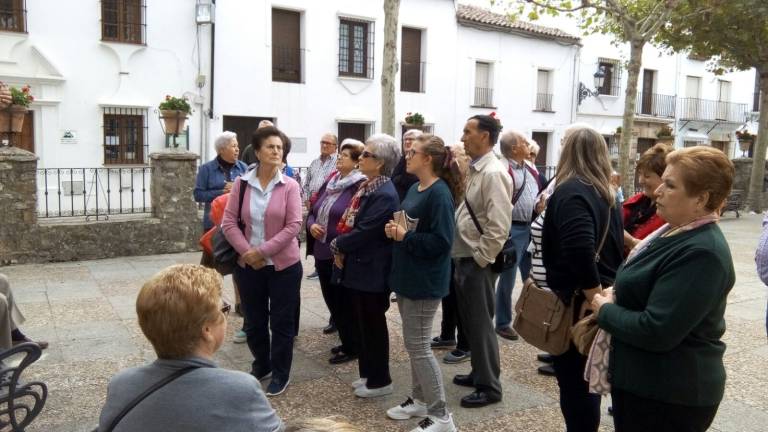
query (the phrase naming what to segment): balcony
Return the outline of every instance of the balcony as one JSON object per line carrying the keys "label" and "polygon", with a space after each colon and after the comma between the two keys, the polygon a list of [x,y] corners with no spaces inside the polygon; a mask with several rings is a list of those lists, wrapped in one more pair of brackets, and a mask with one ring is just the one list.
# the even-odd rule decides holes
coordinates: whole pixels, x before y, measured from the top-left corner
{"label": "balcony", "polygon": [[288,48],[287,47],[272,46],[272,81],[295,83],[303,83],[302,65],[304,62],[304,49]]}
{"label": "balcony", "polygon": [[426,62],[402,62],[400,90],[404,92],[410,92],[423,93],[425,90],[424,79]]}
{"label": "balcony", "polygon": [[491,88],[475,87],[474,100],[473,106],[478,107],[490,108],[494,108],[493,101],[493,89]]}
{"label": "balcony", "polygon": [[664,118],[674,118],[676,110],[676,100],[675,96],[665,95],[653,93],[639,93],[636,103],[635,114],[642,115]]}
{"label": "balcony", "polygon": [[747,104],[735,103],[694,98],[680,98],[680,109],[679,116],[681,120],[723,122],[741,123],[745,121],[748,108]]}
{"label": "balcony", "polygon": [[546,112],[554,112],[552,109],[552,99],[553,95],[545,93],[537,93],[537,95],[535,111]]}

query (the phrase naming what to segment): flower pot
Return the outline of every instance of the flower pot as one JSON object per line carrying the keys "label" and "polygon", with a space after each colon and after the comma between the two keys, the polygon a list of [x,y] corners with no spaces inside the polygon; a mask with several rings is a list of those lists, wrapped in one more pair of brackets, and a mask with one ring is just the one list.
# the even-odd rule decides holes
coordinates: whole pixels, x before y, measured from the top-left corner
{"label": "flower pot", "polygon": [[161,120],[162,118],[165,126],[165,132],[168,134],[179,134],[183,132],[188,113],[183,111],[175,110],[161,110]]}
{"label": "flower pot", "polygon": [[742,152],[747,152],[753,143],[753,141],[751,140],[739,140],[739,147]]}
{"label": "flower pot", "polygon": [[424,129],[424,124],[417,124],[407,123],[403,125],[404,129],[407,130],[415,129],[423,131]]}
{"label": "flower pot", "polygon": [[0,133],[21,133],[25,115],[29,109],[21,105],[12,105],[0,110]]}

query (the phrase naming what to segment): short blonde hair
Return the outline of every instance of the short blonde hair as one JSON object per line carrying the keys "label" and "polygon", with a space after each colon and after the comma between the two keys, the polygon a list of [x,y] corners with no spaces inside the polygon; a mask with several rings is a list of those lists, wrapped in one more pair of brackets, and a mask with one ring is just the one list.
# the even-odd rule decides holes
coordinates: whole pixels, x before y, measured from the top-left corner
{"label": "short blonde hair", "polygon": [[346,422],[345,418],[336,416],[331,416],[331,417],[300,420],[287,426],[286,432],[360,432],[360,429]]}
{"label": "short blonde hair", "polygon": [[735,174],[735,168],[733,164],[723,152],[712,147],[704,146],[695,146],[672,151],[666,157],[667,166],[674,165],[680,172],[682,182],[689,197],[697,196],[705,193],[709,194],[708,200],[705,206],[707,210],[712,211],[718,210],[724,203],[731,191]]}
{"label": "short blonde hair", "polygon": [[222,278],[215,270],[192,264],[180,264],[168,267],[156,274],[143,285],[137,297],[136,308],[139,324],[144,334],[153,346],[159,358],[170,359],[182,358],[192,354],[202,337],[202,327],[206,323],[225,318],[220,314],[222,286]]}

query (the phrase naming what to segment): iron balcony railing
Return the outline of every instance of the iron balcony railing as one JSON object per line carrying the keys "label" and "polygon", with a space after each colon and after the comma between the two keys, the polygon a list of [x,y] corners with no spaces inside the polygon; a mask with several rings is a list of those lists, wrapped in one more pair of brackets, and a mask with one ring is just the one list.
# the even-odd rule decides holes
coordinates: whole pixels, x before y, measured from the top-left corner
{"label": "iron balcony railing", "polygon": [[401,85],[400,90],[404,92],[416,92],[421,93],[425,92],[425,82],[426,62],[401,62]]}
{"label": "iron balcony railing", "polygon": [[474,106],[481,107],[493,107],[493,89],[491,88],[475,87],[474,100]]}
{"label": "iron balcony railing", "polygon": [[676,110],[676,96],[642,92],[638,94],[635,109],[635,113],[639,115],[645,115],[664,118],[674,118]]}
{"label": "iron balcony railing", "polygon": [[152,210],[150,199],[151,167],[137,167],[133,168],[46,168],[37,170],[38,202],[38,218],[83,217],[87,220],[106,220],[111,215],[124,214],[149,214]]}
{"label": "iron balcony railing", "polygon": [[553,112],[552,107],[552,99],[553,95],[545,93],[537,93],[536,106],[535,111],[549,112]]}
{"label": "iron balcony railing", "polygon": [[304,63],[304,49],[288,48],[286,47],[272,46],[272,81],[296,83],[304,83],[304,77],[302,71],[302,66]]}
{"label": "iron balcony railing", "polygon": [[680,98],[679,109],[679,118],[683,120],[718,121],[724,121],[736,123],[741,123],[745,121],[748,108],[747,104],[692,98]]}

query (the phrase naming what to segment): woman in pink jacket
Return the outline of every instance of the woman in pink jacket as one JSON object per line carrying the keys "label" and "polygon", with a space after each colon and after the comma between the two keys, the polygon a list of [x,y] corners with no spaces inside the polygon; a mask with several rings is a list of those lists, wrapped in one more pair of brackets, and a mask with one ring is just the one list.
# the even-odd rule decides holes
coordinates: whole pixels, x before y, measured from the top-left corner
{"label": "woman in pink jacket", "polygon": [[[295,180],[281,173],[284,142],[280,131],[273,127],[259,129],[254,139],[254,151],[258,160],[257,166],[235,181],[224,215],[222,226],[223,234],[241,257],[233,275],[240,288],[242,311],[248,324],[245,329],[248,346],[255,359],[250,373],[260,380],[271,379],[266,391],[267,397],[282,394],[289,382],[294,339],[298,325],[296,312],[300,298],[299,292],[302,273],[297,237],[302,221],[300,186]],[[241,213],[238,219],[240,190],[245,188]]]}

